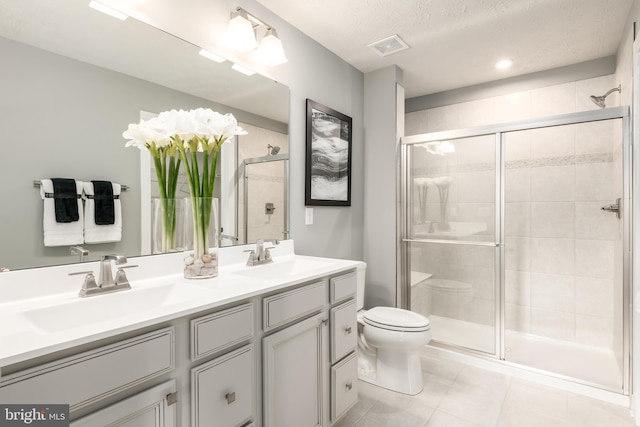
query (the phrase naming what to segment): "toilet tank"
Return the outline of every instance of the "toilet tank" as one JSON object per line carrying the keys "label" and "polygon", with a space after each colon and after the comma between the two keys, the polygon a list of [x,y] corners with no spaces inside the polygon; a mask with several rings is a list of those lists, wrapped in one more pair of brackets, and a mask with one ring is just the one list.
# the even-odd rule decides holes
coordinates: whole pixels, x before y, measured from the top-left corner
{"label": "toilet tank", "polygon": [[366,264],[362,263],[357,266],[356,271],[357,292],[356,295],[357,310],[361,310],[364,306],[364,294],[365,284],[366,268]]}

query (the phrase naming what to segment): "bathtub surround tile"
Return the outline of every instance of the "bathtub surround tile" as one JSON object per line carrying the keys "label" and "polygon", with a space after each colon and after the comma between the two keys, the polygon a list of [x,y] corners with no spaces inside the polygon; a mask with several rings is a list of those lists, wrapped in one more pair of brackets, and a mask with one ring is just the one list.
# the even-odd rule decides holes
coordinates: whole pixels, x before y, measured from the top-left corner
{"label": "bathtub surround tile", "polygon": [[573,238],[575,234],[575,202],[535,202],[531,204],[531,237]]}
{"label": "bathtub surround tile", "polygon": [[576,176],[575,165],[562,165],[558,166],[549,166],[533,167],[531,170],[531,200],[540,202],[549,201],[570,201],[574,200],[575,196]]}
{"label": "bathtub surround tile", "polygon": [[527,202],[531,201],[531,168],[511,168],[507,167],[505,174],[505,198],[506,202]]}
{"label": "bathtub surround tile", "polygon": [[510,304],[525,306],[531,306],[531,273],[527,272],[510,270],[505,270],[505,301]]}
{"label": "bathtub surround tile", "polygon": [[591,202],[575,202],[575,236],[579,239],[608,240],[617,240],[619,235],[620,220],[613,213],[602,211],[601,207],[614,203],[611,201],[593,201]]}
{"label": "bathtub surround tile", "polygon": [[531,307],[538,309],[550,310],[573,313],[575,309],[575,280],[573,276],[552,275],[548,274],[531,273]]}
{"label": "bathtub surround tile", "polygon": [[405,135],[416,135],[426,133],[428,132],[428,110],[422,110],[413,112],[406,113],[405,118]]}
{"label": "bathtub surround tile", "polygon": [[605,240],[584,240],[580,239],[575,241],[575,252],[576,276],[604,279],[614,279],[614,264],[615,260],[614,253],[614,248],[616,242]]}
{"label": "bathtub surround tile", "polygon": [[504,134],[504,146],[505,162],[511,162],[521,160],[528,160],[531,156],[531,143],[532,139],[530,133],[527,131],[516,131],[514,132],[509,132]]}
{"label": "bathtub surround tile", "polygon": [[576,241],[572,239],[540,238],[531,238],[531,271],[537,273],[555,274],[568,276],[574,274],[576,270]]}
{"label": "bathtub surround tile", "polygon": [[563,114],[576,111],[576,82],[570,82],[546,87],[538,89],[531,90],[531,109],[532,117],[542,117],[552,115]]}
{"label": "bathtub surround tile", "polygon": [[575,150],[576,154],[591,154],[610,153],[613,149],[612,141],[616,140],[615,137],[615,128],[616,122],[613,120],[607,120],[605,121],[589,122],[576,125],[576,139]]}
{"label": "bathtub surround tile", "polygon": [[575,152],[576,131],[574,125],[559,126],[528,130],[531,134],[531,158],[545,158],[554,157],[573,156]]}
{"label": "bathtub surround tile", "polygon": [[614,284],[613,280],[588,278],[582,277],[576,277],[576,298],[575,305],[577,314],[581,314],[594,316],[613,317],[614,311]]}
{"label": "bathtub surround tile", "polygon": [[527,237],[531,236],[531,228],[532,224],[531,219],[532,211],[530,203],[508,202],[505,205],[505,236],[512,236]]}
{"label": "bathtub surround tile", "polygon": [[577,164],[575,167],[576,191],[576,201],[607,201],[614,202],[614,166],[612,162],[601,162],[599,163],[593,163]]}
{"label": "bathtub surround tile", "polygon": [[505,236],[505,266],[507,270],[524,271],[531,271],[531,238],[525,237],[515,237]]}

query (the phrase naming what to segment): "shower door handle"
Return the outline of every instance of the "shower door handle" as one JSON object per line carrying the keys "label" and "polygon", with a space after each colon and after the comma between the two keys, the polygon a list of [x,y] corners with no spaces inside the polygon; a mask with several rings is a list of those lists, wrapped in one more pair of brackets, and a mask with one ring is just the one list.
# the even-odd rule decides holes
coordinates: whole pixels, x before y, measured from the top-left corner
{"label": "shower door handle", "polygon": [[616,217],[619,219],[621,214],[620,211],[621,209],[620,204],[621,198],[617,198],[615,204],[608,205],[601,208],[601,210],[609,212],[613,212],[616,213]]}

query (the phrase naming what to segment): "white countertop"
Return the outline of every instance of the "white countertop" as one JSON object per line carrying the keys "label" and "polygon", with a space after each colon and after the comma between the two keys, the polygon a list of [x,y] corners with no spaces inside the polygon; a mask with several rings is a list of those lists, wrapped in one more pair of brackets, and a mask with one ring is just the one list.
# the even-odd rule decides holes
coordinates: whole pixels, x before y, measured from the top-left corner
{"label": "white countertop", "polygon": [[192,314],[308,281],[349,270],[365,264],[359,261],[355,261],[294,255],[293,241],[284,241],[271,251],[274,263],[246,268],[244,264],[247,254],[242,252],[252,245],[219,249],[221,264],[218,277],[210,279],[185,279],[182,274],[182,253],[130,258],[128,264],[136,264],[140,267],[126,270],[132,290],[81,298],[77,296],[85,276],[68,276],[69,272],[92,270],[97,273],[98,262],[73,265],[24,270],[0,274],[0,378],[3,367],[30,359]]}

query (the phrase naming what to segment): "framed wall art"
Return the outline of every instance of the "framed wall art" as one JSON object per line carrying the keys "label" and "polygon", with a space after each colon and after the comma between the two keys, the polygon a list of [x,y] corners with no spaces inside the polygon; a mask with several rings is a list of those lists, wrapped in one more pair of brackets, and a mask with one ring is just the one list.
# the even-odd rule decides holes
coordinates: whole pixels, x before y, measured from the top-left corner
{"label": "framed wall art", "polygon": [[306,105],[307,120],[306,125],[306,158],[305,181],[305,206],[351,206],[351,166],[352,144],[352,118],[311,100],[307,98]]}

